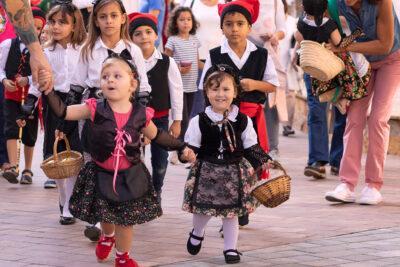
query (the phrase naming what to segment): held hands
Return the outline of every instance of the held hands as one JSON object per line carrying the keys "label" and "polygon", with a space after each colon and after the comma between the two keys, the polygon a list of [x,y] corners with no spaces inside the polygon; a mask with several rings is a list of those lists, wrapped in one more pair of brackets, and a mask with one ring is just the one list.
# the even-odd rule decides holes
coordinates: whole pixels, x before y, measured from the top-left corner
{"label": "held hands", "polygon": [[169,132],[173,137],[178,138],[180,134],[181,130],[181,121],[174,121],[171,125],[168,131],[169,131]]}
{"label": "held hands", "polygon": [[16,78],[16,84],[20,87],[24,87],[28,85],[29,83],[29,81],[28,77],[24,77],[20,76]]}
{"label": "held hands", "polygon": [[48,88],[48,84],[51,83],[51,84],[53,83],[52,79],[53,79],[52,73],[47,71],[48,70],[40,70],[39,73],[38,80],[39,90],[45,94],[46,95],[52,91],[53,89],[53,87]]}
{"label": "held hands", "polygon": [[14,81],[8,79],[4,79],[3,82],[3,84],[6,90],[10,92],[15,92],[17,88],[16,89],[16,85]]}
{"label": "held hands", "polygon": [[196,160],[196,156],[193,150],[187,147],[185,147],[180,156],[180,160],[181,159],[185,161],[189,161],[188,162],[192,163]]}
{"label": "held hands", "polygon": [[26,121],[23,119],[17,119],[16,122],[19,128],[25,127],[26,125]]}

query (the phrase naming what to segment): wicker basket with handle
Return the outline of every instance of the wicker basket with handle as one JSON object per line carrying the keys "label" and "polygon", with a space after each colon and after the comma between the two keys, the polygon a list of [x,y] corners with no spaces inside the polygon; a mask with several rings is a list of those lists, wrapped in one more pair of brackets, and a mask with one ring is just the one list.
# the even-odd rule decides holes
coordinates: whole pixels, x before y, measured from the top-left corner
{"label": "wicker basket with handle", "polygon": [[287,175],[286,171],[279,162],[275,161],[271,164],[273,164],[275,168],[283,172],[283,175],[264,181],[264,180],[253,189],[252,194],[256,199],[266,207],[273,208],[278,206],[289,199],[290,195],[291,185],[291,178]]}
{"label": "wicker basket with handle", "polygon": [[49,158],[42,162],[40,166],[46,175],[48,177],[52,179],[63,179],[75,176],[78,174],[83,164],[83,158],[82,154],[76,151],[71,150],[70,145],[68,139],[64,136],[64,140],[66,144],[66,151],[63,151],[57,154],[57,147],[58,143],[61,139],[56,137],[53,147],[53,156],[49,157]]}
{"label": "wicker basket with handle", "polygon": [[332,52],[326,48],[325,49],[324,45],[316,42],[307,40],[303,40],[300,44],[300,66],[304,72],[308,74],[312,77],[321,81],[328,81],[337,76],[340,72],[344,70],[345,66],[343,61]]}

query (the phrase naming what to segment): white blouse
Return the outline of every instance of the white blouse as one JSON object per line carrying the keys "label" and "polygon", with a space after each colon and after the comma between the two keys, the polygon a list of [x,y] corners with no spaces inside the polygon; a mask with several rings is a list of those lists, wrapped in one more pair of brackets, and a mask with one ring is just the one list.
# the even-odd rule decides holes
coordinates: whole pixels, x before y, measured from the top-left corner
{"label": "white blouse", "polygon": [[[184,140],[190,145],[199,148],[201,147],[201,137],[202,137],[199,125],[199,114],[190,120],[185,136]],[[243,144],[244,150],[258,143],[257,135],[253,127],[252,120],[246,115],[248,121],[246,129],[242,132],[241,137]],[[206,115],[214,122],[220,121],[223,119],[223,115],[215,112],[212,110],[211,106],[207,106],[205,110]],[[228,115],[228,119],[235,122],[239,111],[239,109],[236,105],[232,105],[231,110]],[[221,125],[218,126],[221,127]]]}
{"label": "white blouse", "polygon": [[[71,80],[77,66],[79,59],[80,52],[81,46],[76,45],[75,48],[72,44],[68,44],[66,48],[62,47],[60,44],[56,44],[55,48],[51,47],[45,48],[44,52],[47,58],[52,69],[54,84],[54,90],[64,93],[68,93],[70,89]],[[29,90],[29,94],[32,94],[38,97],[42,94],[41,93],[36,86],[31,86]]]}
{"label": "white blouse", "polygon": [[[79,61],[72,79],[71,84],[91,88],[95,87],[100,88],[100,77],[102,65],[104,61],[108,56],[108,48],[99,37],[96,42],[91,53],[89,52],[87,61],[82,58],[82,56],[79,57]],[[113,52],[117,53],[121,53],[124,49],[128,49],[133,59],[133,62],[137,68],[140,80],[140,91],[146,91],[151,92],[151,88],[148,82],[147,74],[143,56],[140,48],[131,42],[126,42],[121,39],[112,50]]]}

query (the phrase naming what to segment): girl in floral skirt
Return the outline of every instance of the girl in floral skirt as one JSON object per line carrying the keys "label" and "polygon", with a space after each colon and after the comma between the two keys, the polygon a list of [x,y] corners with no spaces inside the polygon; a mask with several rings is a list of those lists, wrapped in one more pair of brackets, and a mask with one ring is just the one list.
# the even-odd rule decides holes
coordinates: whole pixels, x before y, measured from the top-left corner
{"label": "girl in floral skirt", "polygon": [[[330,81],[322,81],[312,78],[312,85],[313,93],[317,96],[321,102],[332,102],[342,114],[345,114],[350,101],[362,98],[367,95],[367,87],[371,74],[371,69],[369,63],[363,55],[358,53],[353,53],[346,52],[336,55],[344,61],[346,68]],[[298,31],[295,35],[298,42],[305,40],[309,40],[321,43],[331,43],[335,46],[342,46],[344,47],[352,42],[359,33],[353,33],[353,36],[343,38],[340,33],[337,23],[332,19],[325,16],[327,12],[328,4],[328,0],[303,0],[303,4],[305,15],[300,18],[297,25]]]}
{"label": "girl in floral skirt", "polygon": [[239,111],[238,105],[232,103],[239,94],[239,80],[231,67],[227,65],[218,65],[212,67],[207,71],[204,92],[206,99],[209,103],[205,110],[191,120],[184,139],[197,155],[198,160],[191,169],[185,186],[183,210],[193,213],[193,228],[187,242],[187,249],[190,254],[195,255],[200,251],[205,232],[205,228],[211,217],[221,217],[223,222],[224,242],[224,254],[226,263],[236,263],[240,261],[240,254],[237,250],[238,228],[238,216],[253,212],[260,203],[251,195],[252,186],[256,183],[257,177],[254,173],[254,169],[259,171],[266,168],[267,161],[271,159],[261,148],[257,142],[257,135],[253,127],[251,119]]}
{"label": "girl in floral skirt", "polygon": [[129,257],[129,251],[131,247],[133,231],[132,225],[145,223],[162,215],[161,205],[157,198],[149,172],[140,158],[140,133],[167,150],[177,150],[182,159],[193,161],[195,157],[192,151],[182,142],[172,137],[166,132],[156,128],[151,119],[153,111],[132,98],[139,84],[138,74],[135,66],[121,55],[114,54],[104,61],[102,68],[100,86],[105,99],[98,99],[90,98],[83,104],[66,106],[53,91],[47,96],[48,103],[56,115],[67,120],[75,120],[90,119],[88,128],[92,150],[91,155],[92,161],[87,163],[79,173],[70,202],[70,211],[75,217],[90,223],[101,222],[102,235],[96,247],[96,254],[98,261],[104,261],[108,259],[115,244],[117,250],[115,262],[115,267],[137,267],[137,263]]}

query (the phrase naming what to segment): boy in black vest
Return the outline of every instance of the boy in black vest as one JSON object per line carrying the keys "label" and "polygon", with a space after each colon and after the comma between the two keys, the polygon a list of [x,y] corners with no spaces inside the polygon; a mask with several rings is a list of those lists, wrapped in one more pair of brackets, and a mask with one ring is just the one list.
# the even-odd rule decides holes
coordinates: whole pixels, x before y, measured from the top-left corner
{"label": "boy in black vest", "polygon": [[[153,121],[157,127],[170,132],[174,137],[178,137],[181,130],[181,126],[183,103],[183,87],[180,72],[177,65],[174,60],[156,49],[155,44],[158,37],[157,32],[157,18],[150,14],[138,13],[133,13],[129,15],[130,22],[129,33],[134,43],[140,47],[144,56],[149,83],[152,88],[150,101],[148,105],[155,110]],[[151,147],[152,176],[155,189],[159,195],[159,199],[161,199],[161,192],[168,162],[168,152],[156,144],[152,142]],[[170,109],[173,122],[168,130],[168,118]]]}
{"label": "boy in black vest", "polygon": [[[204,67],[202,77],[198,88],[203,89],[204,76],[207,71],[212,65],[221,64],[226,64],[232,67],[239,73],[241,86],[244,92],[240,95],[240,111],[251,118],[258,137],[259,143],[265,152],[268,152],[268,142],[263,105],[266,100],[266,93],[273,92],[279,84],[275,67],[271,59],[269,59],[267,50],[257,46],[247,39],[251,29],[251,25],[257,20],[259,12],[259,4],[258,0],[238,0],[219,5],[218,10],[221,19],[220,26],[226,38],[220,46],[211,50]],[[248,224],[248,216],[239,217],[239,224],[243,226]],[[268,173],[264,172],[261,178],[268,178]]]}
{"label": "boy in black vest", "polygon": [[[4,101],[5,136],[7,141],[7,148],[10,165],[4,170],[3,177],[11,183],[18,183],[19,169],[17,141],[20,137],[20,127],[23,127],[22,132],[22,143],[24,144],[25,166],[20,181],[21,184],[31,184],[33,175],[31,168],[35,142],[37,137],[38,123],[37,111],[35,111],[33,118],[29,119],[24,122],[18,118],[21,117],[21,100],[26,98],[31,80],[31,71],[29,63],[30,56],[28,50],[18,37],[13,39],[2,42],[0,50],[0,79],[5,88]],[[46,23],[44,12],[34,6],[32,10],[36,32],[38,36]]]}

